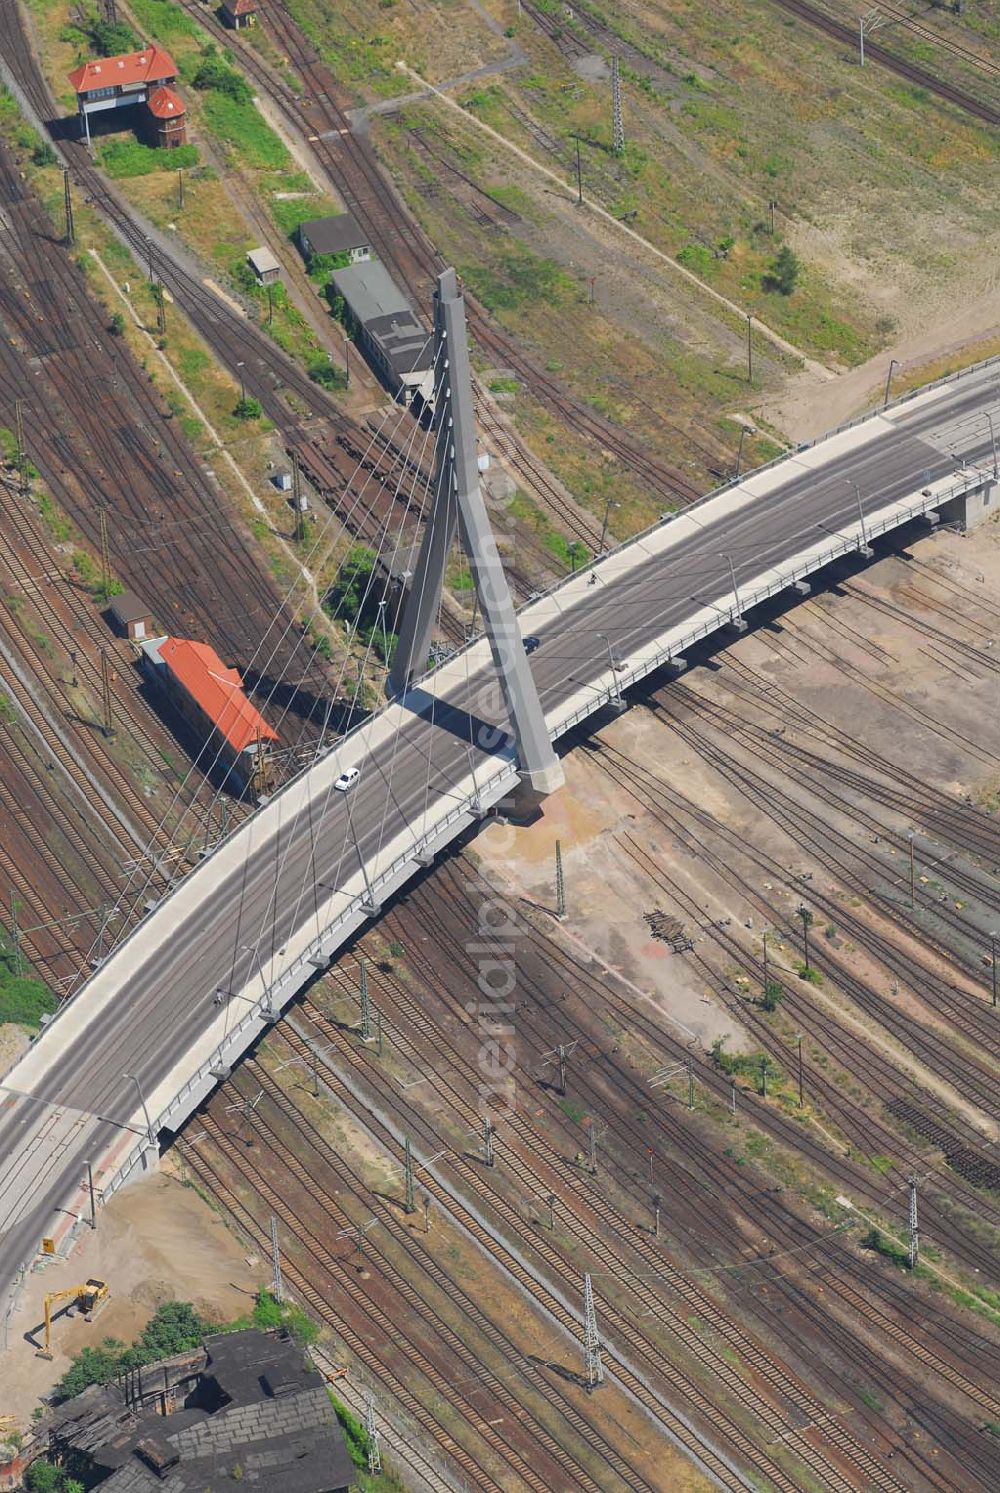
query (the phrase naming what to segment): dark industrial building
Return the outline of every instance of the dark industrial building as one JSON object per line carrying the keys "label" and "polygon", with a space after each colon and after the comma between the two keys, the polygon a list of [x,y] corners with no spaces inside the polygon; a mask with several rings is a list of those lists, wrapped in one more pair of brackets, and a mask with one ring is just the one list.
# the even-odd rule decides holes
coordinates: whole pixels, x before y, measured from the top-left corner
{"label": "dark industrial building", "polygon": [[163,49],[150,45],[136,52],[85,62],[68,75],[76,94],[82,134],[90,142],[90,115],[144,104],[141,129],[150,144],[161,147],[172,147],[186,142],[185,106],[173,87],[178,72],[173,60]]}
{"label": "dark industrial building", "polygon": [[343,298],[348,321],[369,364],[394,396],[408,405],[416,399],[428,407],[433,403],[432,341],[405,298],[379,261],[367,261],[334,271],[330,281],[337,294]]}
{"label": "dark industrial building", "polygon": [[57,1408],[49,1432],[49,1454],[103,1493],[222,1493],[240,1484],[257,1493],[347,1493],[354,1470],[325,1382],[288,1334],[250,1330],[208,1337],[199,1351],[127,1373],[117,1384],[92,1387]]}
{"label": "dark industrial building", "polygon": [[297,229],[300,248],[307,261],[316,255],[328,255],[349,254],[352,263],[370,260],[371,247],[366,235],[351,213],[342,213],[314,220],[308,220],[301,223]]}
{"label": "dark industrial building", "polygon": [[222,0],[221,11],[221,17],[225,25],[233,29],[246,29],[252,27],[256,24],[258,6],[255,0]]}

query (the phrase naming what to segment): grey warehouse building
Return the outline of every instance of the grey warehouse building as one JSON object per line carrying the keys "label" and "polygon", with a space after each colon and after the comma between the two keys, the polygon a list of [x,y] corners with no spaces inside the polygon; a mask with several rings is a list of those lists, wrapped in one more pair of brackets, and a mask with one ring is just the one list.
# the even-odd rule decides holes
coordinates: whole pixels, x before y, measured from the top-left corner
{"label": "grey warehouse building", "polygon": [[429,407],[433,400],[432,341],[405,298],[380,262],[370,260],[334,272],[330,281],[336,292],[343,298],[350,322],[357,331],[358,343],[370,365],[393,394],[408,405],[417,397]]}

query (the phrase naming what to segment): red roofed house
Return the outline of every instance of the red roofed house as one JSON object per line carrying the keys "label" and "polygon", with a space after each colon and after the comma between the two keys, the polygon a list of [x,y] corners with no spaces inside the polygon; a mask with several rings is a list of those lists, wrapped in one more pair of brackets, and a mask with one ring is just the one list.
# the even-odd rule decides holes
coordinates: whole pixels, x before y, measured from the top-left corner
{"label": "red roofed house", "polygon": [[221,10],[222,18],[225,24],[232,29],[243,29],[255,25],[258,7],[257,0],[222,0]]}
{"label": "red roofed house", "polygon": [[148,129],[156,145],[172,146],[184,143],[186,138],[184,105],[172,88],[177,72],[173,59],[162,49],[152,45],[137,52],[82,63],[68,77],[76,92],[82,132],[90,143],[89,116],[94,113],[141,104],[146,104]]}
{"label": "red roofed house", "polygon": [[238,779],[241,788],[251,784],[267,743],[277,742],[278,736],[244,693],[242,679],[235,669],[226,668],[212,647],[203,643],[171,637],[161,637],[142,644],[144,669],[205,744],[199,759],[209,772],[217,757],[223,772]]}

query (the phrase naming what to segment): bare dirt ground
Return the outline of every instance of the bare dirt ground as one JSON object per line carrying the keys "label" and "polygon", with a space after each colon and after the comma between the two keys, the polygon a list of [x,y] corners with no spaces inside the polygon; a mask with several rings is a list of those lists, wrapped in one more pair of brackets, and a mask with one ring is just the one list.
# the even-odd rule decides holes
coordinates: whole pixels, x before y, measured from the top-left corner
{"label": "bare dirt ground", "polygon": [[[68,1260],[54,1261],[30,1277],[10,1324],[7,1351],[0,1355],[0,1414],[14,1415],[22,1425],[28,1423],[33,1409],[69,1367],[72,1355],[111,1336],[131,1343],[160,1304],[170,1300],[188,1300],[207,1318],[225,1323],[249,1312],[256,1290],[269,1279],[269,1266],[249,1259],[225,1224],[196,1191],[165,1172],[123,1190],[99,1213],[97,1233],[85,1229]],[[91,1325],[74,1314],[55,1319],[52,1331],[54,1358],[51,1363],[36,1356],[35,1348],[43,1342],[44,1295],[93,1278],[108,1281],[112,1297]]]}

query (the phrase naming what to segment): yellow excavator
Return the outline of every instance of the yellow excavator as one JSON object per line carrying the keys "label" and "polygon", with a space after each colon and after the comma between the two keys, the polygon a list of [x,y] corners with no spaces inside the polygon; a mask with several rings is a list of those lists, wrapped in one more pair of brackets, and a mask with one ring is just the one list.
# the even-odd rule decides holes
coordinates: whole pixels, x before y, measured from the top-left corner
{"label": "yellow excavator", "polygon": [[37,1350],[37,1356],[51,1361],[53,1357],[51,1350],[51,1337],[52,1305],[61,1301],[72,1300],[87,1321],[92,1321],[95,1314],[109,1299],[110,1293],[107,1283],[96,1279],[89,1279],[85,1285],[78,1285],[50,1293],[44,1297],[45,1331],[44,1348]]}

